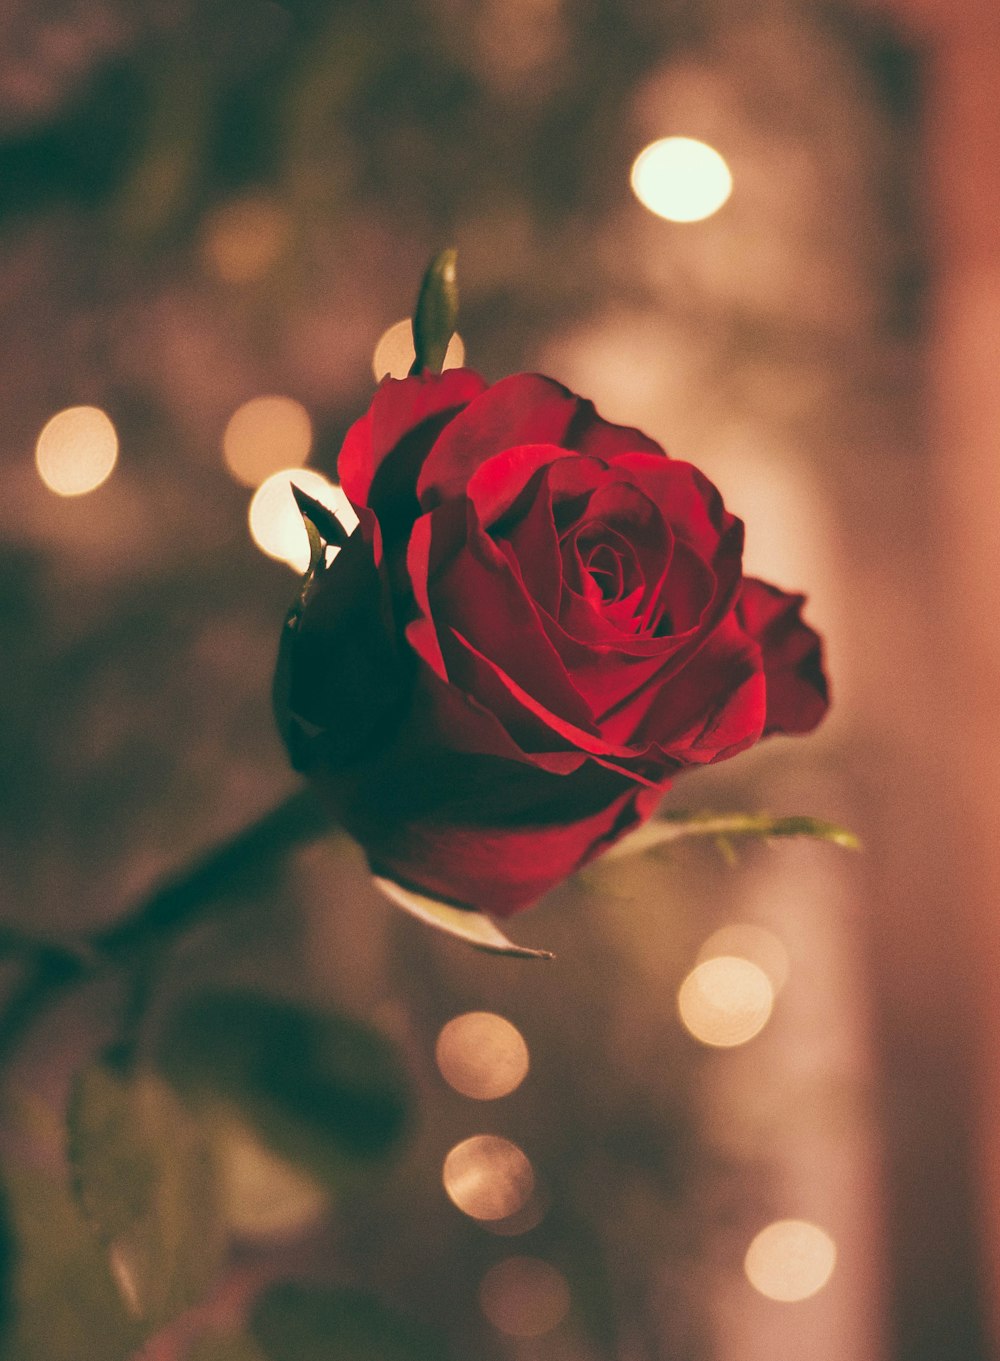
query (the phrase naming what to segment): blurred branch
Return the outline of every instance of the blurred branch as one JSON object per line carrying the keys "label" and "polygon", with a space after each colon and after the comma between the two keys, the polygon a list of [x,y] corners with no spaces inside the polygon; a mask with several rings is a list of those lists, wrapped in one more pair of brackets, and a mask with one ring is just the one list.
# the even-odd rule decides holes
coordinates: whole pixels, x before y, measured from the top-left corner
{"label": "blurred branch", "polygon": [[0,1020],[0,1065],[8,1059],[36,1018],[51,1007],[67,990],[107,968],[131,964],[157,948],[164,949],[211,908],[214,914],[240,905],[240,888],[253,885],[264,868],[296,846],[320,837],[334,826],[329,815],[309,789],[303,787],[265,815],[162,882],[117,923],[87,938],[43,941],[11,930],[0,931],[0,954],[24,959],[27,967]]}

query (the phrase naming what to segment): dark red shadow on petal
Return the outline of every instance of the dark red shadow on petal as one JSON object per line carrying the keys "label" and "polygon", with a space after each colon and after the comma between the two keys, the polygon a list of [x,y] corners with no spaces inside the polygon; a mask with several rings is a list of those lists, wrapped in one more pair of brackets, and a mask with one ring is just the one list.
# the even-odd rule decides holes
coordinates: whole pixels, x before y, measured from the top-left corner
{"label": "dark red shadow on petal", "polygon": [[[439,375],[428,373],[399,380],[385,378],[375,393],[369,409],[347,432],[338,459],[338,476],[347,495],[355,506],[370,504],[377,509],[370,490],[384,462],[404,440],[420,444],[424,456],[446,424],[486,387],[485,381],[472,370],[450,369]],[[390,479],[394,486],[403,479],[400,474]],[[421,457],[413,474],[413,493]],[[407,461],[411,464],[417,456],[411,452]],[[415,432],[426,426],[418,440]]]}
{"label": "dark red shadow on petal", "polygon": [[767,710],[764,734],[809,732],[821,721],[829,706],[829,686],[823,667],[822,642],[818,634],[801,620],[801,610],[806,598],[800,594],[789,594],[758,579],[746,578],[736,610],[736,615],[744,631],[757,642],[761,650],[767,687]]}
{"label": "dark red shadow on petal", "polygon": [[[641,790],[589,767],[576,776],[556,777],[543,802],[526,800],[523,790],[500,796],[496,822],[464,822],[459,809],[456,817],[423,817],[388,828],[380,822],[373,837],[361,838],[373,870],[433,896],[501,918],[522,910],[648,817],[663,790]],[[618,791],[609,799],[609,788],[595,791],[603,806],[593,809],[593,778],[614,780]],[[508,773],[498,768],[489,773],[501,788],[508,783]],[[478,797],[467,805],[481,814],[487,805]],[[502,804],[510,796],[512,805],[506,810]]]}

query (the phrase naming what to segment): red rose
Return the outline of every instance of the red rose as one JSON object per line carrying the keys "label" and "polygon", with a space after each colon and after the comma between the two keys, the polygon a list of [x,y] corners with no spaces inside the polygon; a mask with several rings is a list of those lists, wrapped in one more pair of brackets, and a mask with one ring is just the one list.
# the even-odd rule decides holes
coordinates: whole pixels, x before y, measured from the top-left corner
{"label": "red rose", "polygon": [[647,817],[677,771],[729,758],[771,732],[804,732],[819,722],[828,702],[818,636],[799,619],[802,599],[742,575],[743,524],[726,510],[715,487],[692,465],[671,459],[649,437],[602,420],[591,405],[545,377],[518,374],[491,387],[468,369],[382,383],[367,414],[347,433],[338,475],[361,520],[356,533],[310,588],[298,626],[287,630],[283,664],[287,690],[278,715],[294,762],[324,789],[376,872],[437,897],[501,916],[518,911]]}

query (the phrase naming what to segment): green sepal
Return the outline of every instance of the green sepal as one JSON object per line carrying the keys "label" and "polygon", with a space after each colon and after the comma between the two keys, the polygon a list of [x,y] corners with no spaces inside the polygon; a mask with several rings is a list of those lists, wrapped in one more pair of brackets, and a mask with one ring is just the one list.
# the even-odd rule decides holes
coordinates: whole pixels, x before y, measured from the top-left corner
{"label": "green sepal", "polygon": [[290,488],[297,507],[302,516],[310,547],[310,560],[301,579],[295,598],[285,617],[280,637],[278,654],[272,688],[272,708],[279,730],[287,744],[289,740],[289,698],[291,683],[291,669],[290,650],[304,612],[310,591],[317,574],[325,564],[325,550],[328,543],[340,548],[347,543],[349,536],[332,511],[293,483]]}
{"label": "green sepal", "polygon": [[349,535],[332,510],[304,491],[293,482],[291,488],[294,500],[304,520],[309,538],[313,561],[309,566],[314,567],[324,543],[342,548],[347,542]]}
{"label": "green sepal", "polygon": [[412,327],[415,355],[410,374],[417,375],[428,370],[435,373],[442,371],[448,346],[456,328],[458,312],[457,251],[452,247],[439,252],[432,260],[424,276],[418,296]]}

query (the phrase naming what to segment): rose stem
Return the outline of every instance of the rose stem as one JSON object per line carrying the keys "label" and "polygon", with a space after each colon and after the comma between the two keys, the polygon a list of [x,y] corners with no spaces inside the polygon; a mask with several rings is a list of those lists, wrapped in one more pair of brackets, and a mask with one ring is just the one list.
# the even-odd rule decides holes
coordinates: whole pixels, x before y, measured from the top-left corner
{"label": "rose stem", "polygon": [[200,857],[163,880],[121,920],[91,936],[65,942],[35,940],[12,931],[0,934],[0,953],[26,957],[27,969],[0,1019],[0,1066],[7,1060],[37,1016],[51,1007],[65,991],[111,966],[125,964],[148,951],[153,944],[166,945],[201,915],[208,905],[225,910],[239,905],[238,891],[243,884],[253,882],[263,866],[297,846],[317,839],[334,828],[333,820],[307,786]]}

